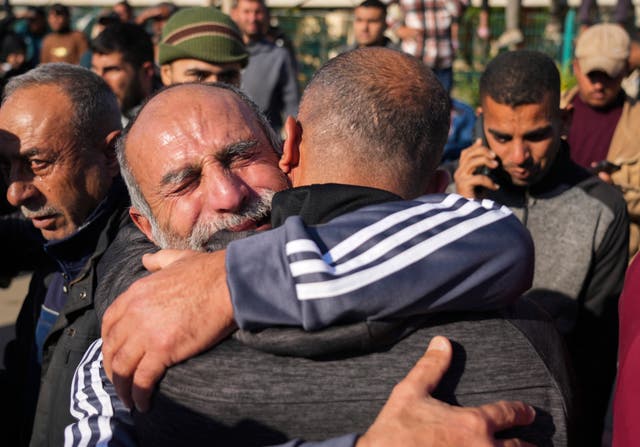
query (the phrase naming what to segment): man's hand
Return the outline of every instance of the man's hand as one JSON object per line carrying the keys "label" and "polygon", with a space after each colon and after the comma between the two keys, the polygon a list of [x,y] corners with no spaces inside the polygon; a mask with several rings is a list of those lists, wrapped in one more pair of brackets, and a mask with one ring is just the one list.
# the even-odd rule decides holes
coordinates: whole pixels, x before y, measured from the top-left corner
{"label": "man's hand", "polygon": [[119,396],[130,409],[134,403],[138,411],[148,410],[150,397],[155,385],[168,367],[197,354],[216,344],[234,330],[233,310],[226,282],[225,251],[209,253],[162,251],[152,255],[147,255],[144,259],[145,266],[151,270],[160,270],[136,282],[110,306],[104,316],[102,328],[104,367]]}
{"label": "man's hand", "polygon": [[477,139],[473,145],[461,152],[458,169],[454,172],[454,178],[457,193],[465,197],[473,199],[482,198],[482,189],[495,190],[499,189],[499,185],[493,182],[488,176],[475,173],[478,168],[485,166],[491,169],[496,169],[499,165],[495,154],[488,148],[484,146],[481,139]]}
{"label": "man's hand", "polygon": [[533,408],[520,402],[499,402],[472,408],[455,407],[437,400],[430,396],[450,364],[452,356],[452,346],[446,338],[438,336],[432,339],[426,352],[406,377],[397,385],[372,426],[358,441],[356,447],[370,447],[400,445],[404,447],[421,446],[437,447],[470,446],[528,446],[532,445],[516,439],[498,440],[494,438],[494,433],[516,426],[527,425],[535,420],[535,412]]}

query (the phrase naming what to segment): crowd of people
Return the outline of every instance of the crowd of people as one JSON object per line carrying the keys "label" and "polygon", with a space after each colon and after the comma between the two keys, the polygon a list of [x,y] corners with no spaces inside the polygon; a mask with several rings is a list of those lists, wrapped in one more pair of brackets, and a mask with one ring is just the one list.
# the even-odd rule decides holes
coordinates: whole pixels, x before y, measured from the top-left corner
{"label": "crowd of people", "polygon": [[228,16],[215,7],[181,8],[165,2],[137,14],[123,1],[98,16],[95,36],[72,30],[68,6],[32,7],[17,15],[6,4],[2,26],[3,90],[0,112],[0,162],[7,202],[0,217],[0,236],[8,254],[0,262],[2,278],[29,271],[33,276],[0,372],[2,445],[21,446],[168,446],[172,445],[315,446],[633,446],[640,441],[637,394],[640,390],[638,278],[640,238],[640,112],[637,95],[622,88],[634,65],[634,43],[620,23],[587,24],[576,39],[573,69],[578,85],[563,93],[555,61],[541,52],[524,49],[501,52],[488,63],[479,82],[480,105],[476,111],[452,98],[456,30],[464,3],[399,0],[402,17],[387,18],[387,4],[366,0],[354,9],[354,41],[323,65],[300,94],[294,50],[269,24],[269,11],[263,0],[235,0]]}

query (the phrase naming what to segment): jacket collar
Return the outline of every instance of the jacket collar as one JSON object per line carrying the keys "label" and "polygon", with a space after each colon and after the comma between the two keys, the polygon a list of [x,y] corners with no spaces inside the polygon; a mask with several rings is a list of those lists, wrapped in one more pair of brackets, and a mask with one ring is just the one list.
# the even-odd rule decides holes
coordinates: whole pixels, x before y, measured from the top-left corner
{"label": "jacket collar", "polygon": [[300,216],[307,225],[321,224],[341,215],[369,205],[392,201],[403,200],[398,196],[389,192],[373,188],[339,184],[317,184],[313,185],[295,188],[279,192],[273,197],[271,221],[273,228],[282,225],[289,216]]}

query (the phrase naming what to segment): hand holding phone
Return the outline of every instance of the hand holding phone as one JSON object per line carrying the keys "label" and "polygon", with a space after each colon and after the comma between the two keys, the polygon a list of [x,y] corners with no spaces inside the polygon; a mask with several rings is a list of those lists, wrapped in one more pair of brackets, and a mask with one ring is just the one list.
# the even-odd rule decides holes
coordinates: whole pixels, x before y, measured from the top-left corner
{"label": "hand holding phone", "polygon": [[596,174],[602,172],[609,174],[617,171],[621,169],[621,166],[613,163],[607,160],[602,160],[596,163],[592,163],[591,167],[591,171]]}
{"label": "hand holding phone", "polygon": [[[480,139],[477,139],[473,145],[461,152],[458,167],[454,174],[454,179],[456,186],[456,191],[460,194],[468,198],[473,198],[477,199],[485,196],[487,190],[496,190],[500,186],[492,180],[491,176],[496,168],[500,167],[500,162],[496,155],[483,145]],[[495,172],[503,171],[501,168]]]}

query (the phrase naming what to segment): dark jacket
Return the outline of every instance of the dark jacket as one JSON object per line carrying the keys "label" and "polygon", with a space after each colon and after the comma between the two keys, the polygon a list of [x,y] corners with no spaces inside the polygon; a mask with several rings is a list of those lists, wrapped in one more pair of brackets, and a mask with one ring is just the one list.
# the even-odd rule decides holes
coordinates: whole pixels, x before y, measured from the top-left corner
{"label": "dark jacket", "polygon": [[[37,372],[36,362],[35,331],[45,294],[54,275],[61,275],[56,261],[40,254],[33,274],[28,293],[16,322],[16,339],[6,348],[5,361],[7,369],[7,381],[12,397],[10,402],[18,409],[12,413],[14,417],[3,433],[17,433],[9,445],[21,446],[29,444],[33,446],[63,446],[64,427],[72,422],[69,407],[71,383],[76,367],[89,345],[100,336],[100,329],[93,305],[93,295],[98,279],[96,271],[104,252],[121,228],[129,222],[128,212],[129,200],[123,183],[118,179],[114,183],[104,203],[107,208],[103,216],[81,229],[78,234],[92,225],[96,226],[86,233],[91,235],[93,240],[82,238],[76,240],[70,250],[79,249],[96,244],[87,263],[76,278],[68,282],[64,292],[68,295],[64,306],[44,343],[41,371]],[[35,373],[40,375],[39,389],[33,387]]]}

